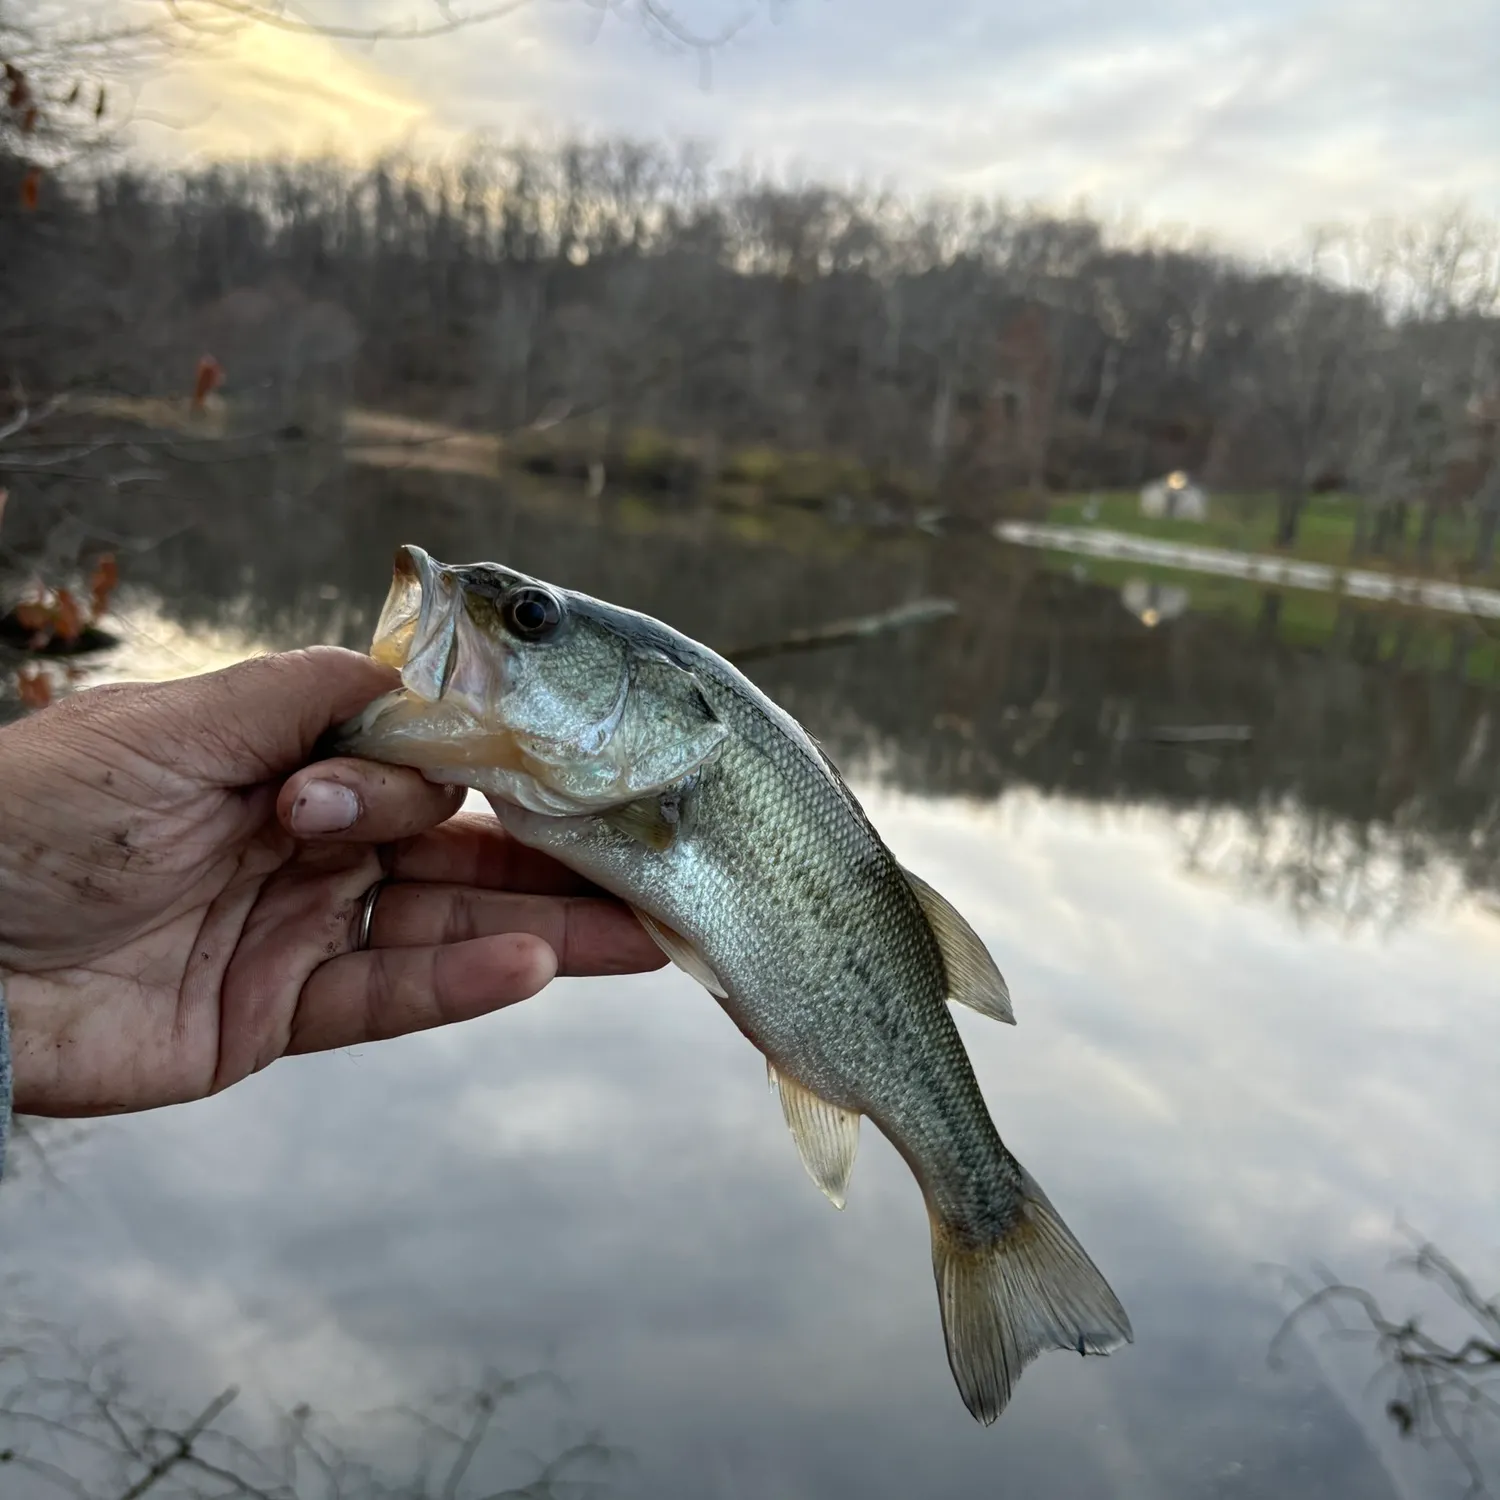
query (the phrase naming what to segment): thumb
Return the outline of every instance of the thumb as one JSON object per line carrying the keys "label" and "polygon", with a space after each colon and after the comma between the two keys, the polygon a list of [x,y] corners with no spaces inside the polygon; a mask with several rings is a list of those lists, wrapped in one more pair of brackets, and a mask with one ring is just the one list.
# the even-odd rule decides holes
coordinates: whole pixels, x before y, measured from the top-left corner
{"label": "thumb", "polygon": [[227,786],[243,786],[283,776],[313,758],[319,739],[330,729],[351,718],[375,698],[400,686],[399,673],[358,652],[327,646],[256,657],[210,673],[159,685],[155,693],[158,711],[169,707],[180,749],[202,780]]}

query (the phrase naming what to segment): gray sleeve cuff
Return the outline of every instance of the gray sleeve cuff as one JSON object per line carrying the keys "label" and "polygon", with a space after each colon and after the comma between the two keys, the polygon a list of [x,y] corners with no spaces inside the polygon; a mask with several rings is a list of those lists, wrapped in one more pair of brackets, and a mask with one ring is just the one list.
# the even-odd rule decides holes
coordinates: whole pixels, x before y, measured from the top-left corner
{"label": "gray sleeve cuff", "polygon": [[4,982],[0,979],[0,1180],[4,1177],[6,1147],[10,1128],[12,1099],[9,1032],[4,993]]}

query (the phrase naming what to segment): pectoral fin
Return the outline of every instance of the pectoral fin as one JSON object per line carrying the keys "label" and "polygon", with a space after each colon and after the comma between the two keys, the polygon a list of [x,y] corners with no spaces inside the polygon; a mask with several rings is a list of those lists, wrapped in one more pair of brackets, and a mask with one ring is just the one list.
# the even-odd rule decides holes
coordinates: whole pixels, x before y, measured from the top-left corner
{"label": "pectoral fin", "polygon": [[805,1169],[822,1192],[841,1210],[845,1205],[848,1184],[856,1156],[861,1115],[829,1103],[789,1077],[779,1074],[768,1059],[767,1066],[769,1083],[778,1089],[784,1116],[793,1136]]}
{"label": "pectoral fin", "polygon": [[719,999],[727,999],[727,991],[705,959],[683,936],[637,907],[630,907],[647,932],[672,962]]}
{"label": "pectoral fin", "polygon": [[664,852],[672,846],[678,834],[678,824],[675,818],[667,816],[660,798],[647,798],[612,809],[601,816],[602,820],[620,833],[658,852]]}
{"label": "pectoral fin", "polygon": [[979,937],[950,903],[929,885],[909,871],[902,870],[926,917],[941,952],[948,983],[948,997],[998,1021],[1014,1025],[1015,1021],[1008,988],[993,959]]}
{"label": "pectoral fin", "polygon": [[691,835],[695,822],[697,775],[691,775],[664,791],[609,810],[601,815],[604,821],[619,832],[658,852],[665,852],[682,836]]}

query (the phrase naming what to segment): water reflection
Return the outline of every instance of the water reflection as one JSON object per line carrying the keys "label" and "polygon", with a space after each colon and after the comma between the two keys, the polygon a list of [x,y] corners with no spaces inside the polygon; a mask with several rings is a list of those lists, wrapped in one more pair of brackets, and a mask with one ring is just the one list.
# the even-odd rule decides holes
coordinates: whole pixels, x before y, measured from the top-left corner
{"label": "water reflection", "polygon": [[[1387,613],[1348,601],[1321,601],[1310,616],[1306,599],[1267,594],[1214,612],[1211,599],[1134,577],[1121,584],[1078,577],[1038,554],[973,536],[934,538],[918,531],[870,533],[795,511],[715,511],[437,472],[334,465],[334,461],[278,454],[214,471],[213,507],[183,482],[154,494],[150,518],[103,493],[91,523],[112,536],[131,526],[163,540],[126,561],[122,591],[166,610],[171,641],[142,640],[108,672],[159,669],[250,640],[283,646],[316,637],[364,647],[397,543],[418,538],[438,557],[488,557],[659,615],[724,648],[930,597],[957,601],[957,616],[828,651],[748,663],[748,672],[801,716],[842,762],[901,790],[992,799],[1019,785],[1100,802],[1141,802],[1204,814],[1214,843],[1244,837],[1254,849],[1239,861],[1252,887],[1288,898],[1304,912],[1357,910],[1374,865],[1392,861],[1402,892],[1378,907],[1389,914],[1449,893],[1434,865],[1457,870],[1460,888],[1500,889],[1500,757],[1494,753],[1500,637],[1482,622]],[[1239,738],[1163,744],[1162,728],[1234,727]]]}
{"label": "water reflection", "polygon": [[[1380,1284],[1396,1208],[1461,1259],[1500,1236],[1495,1197],[1500,926],[1470,896],[1496,886],[1500,771],[1489,748],[1496,698],[1462,659],[1413,666],[1351,613],[1313,648],[1277,623],[1190,611],[1150,629],[1121,608],[1120,591],[988,542],[826,527],[812,518],[710,513],[486,484],[459,476],[368,471],[321,483],[321,505],[269,520],[253,486],[221,498],[215,525],[172,536],[136,560],[133,643],[107,674],[170,671],[315,637],[363,645],[399,540],[457,559],[487,556],[658,614],[715,644],[755,639],[928,596],[958,599],[958,616],[837,650],[754,663],[752,674],[799,715],[847,768],[897,855],[951,897],[997,954],[1016,995],[1016,1031],[957,1016],[1002,1134],[1038,1176],[1130,1309],[1138,1343],[1105,1361],[1048,1358],[1031,1369],[998,1428],[977,1430],[954,1399],[933,1307],[926,1224],[899,1158],[869,1131],[845,1214],[833,1213],[803,1175],[756,1057],[714,1005],[680,973],[558,984],[544,999],[453,1033],[284,1063],[217,1100],[99,1126],[61,1167],[75,1191],[0,1193],[0,1246],[54,1316],[130,1338],[136,1377],[185,1401],[241,1379],[278,1398],[352,1410],[412,1396],[485,1364],[556,1369],[571,1381],[579,1411],[639,1460],[616,1492],[656,1497],[1278,1496],[1441,1494],[1450,1477],[1397,1448],[1356,1372],[1305,1357],[1274,1373],[1265,1354],[1285,1307],[1265,1264],[1335,1263],[1344,1277]],[[1160,743],[1156,729],[1243,725],[1249,735],[1220,743]],[[1297,928],[1292,913],[1366,919]]]}

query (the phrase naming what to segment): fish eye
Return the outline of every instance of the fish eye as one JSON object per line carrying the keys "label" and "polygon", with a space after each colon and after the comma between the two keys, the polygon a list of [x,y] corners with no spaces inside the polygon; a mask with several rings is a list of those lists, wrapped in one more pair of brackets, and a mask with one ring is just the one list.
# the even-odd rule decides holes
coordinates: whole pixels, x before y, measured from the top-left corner
{"label": "fish eye", "polygon": [[526,641],[540,641],[550,635],[561,622],[562,610],[559,601],[548,591],[535,587],[521,587],[509,595],[504,604],[504,621],[511,633]]}

